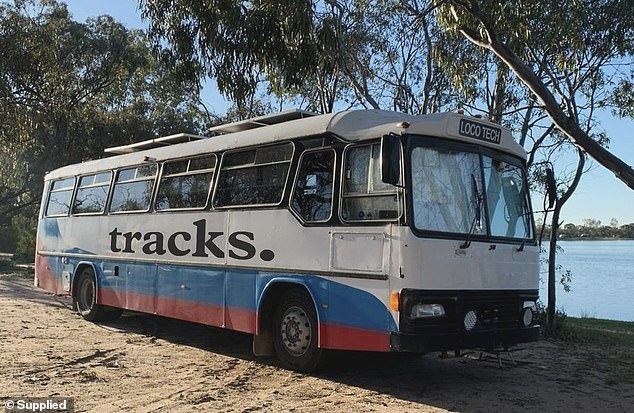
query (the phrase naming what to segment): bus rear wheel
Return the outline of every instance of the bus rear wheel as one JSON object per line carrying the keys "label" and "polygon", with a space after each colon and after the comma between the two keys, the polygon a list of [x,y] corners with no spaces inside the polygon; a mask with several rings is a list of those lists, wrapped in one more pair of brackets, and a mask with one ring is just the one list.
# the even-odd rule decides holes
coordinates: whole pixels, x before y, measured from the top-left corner
{"label": "bus rear wheel", "polygon": [[105,321],[117,319],[122,314],[122,309],[119,309],[96,304],[97,290],[96,278],[94,272],[91,268],[84,268],[79,275],[73,295],[73,306],[85,320],[94,322],[99,321]]}
{"label": "bus rear wheel", "polygon": [[307,372],[315,370],[321,363],[323,356],[323,350],[318,347],[318,327],[316,311],[311,298],[303,289],[294,288],[284,293],[275,311],[273,342],[277,356],[288,368],[298,371]]}

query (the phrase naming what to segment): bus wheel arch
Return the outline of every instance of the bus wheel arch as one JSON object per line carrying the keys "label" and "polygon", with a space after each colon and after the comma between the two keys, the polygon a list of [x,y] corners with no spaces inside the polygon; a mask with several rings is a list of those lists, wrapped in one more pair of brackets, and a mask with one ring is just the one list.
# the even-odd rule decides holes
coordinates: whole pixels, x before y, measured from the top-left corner
{"label": "bus wheel arch", "polygon": [[88,263],[82,263],[76,267],[71,290],[72,296],[72,303],[73,309],[79,313],[85,320],[94,322],[101,321],[105,321],[117,319],[121,314],[123,310],[119,308],[108,307],[97,303],[98,286],[96,272],[94,266]]}
{"label": "bus wheel arch", "polygon": [[319,346],[319,319],[315,302],[308,289],[302,284],[290,282],[277,282],[267,287],[259,307],[259,324],[258,333],[254,338],[254,354],[259,355],[276,355],[283,362],[285,366],[294,370],[306,372],[314,370],[318,367],[323,357],[323,351]]}
{"label": "bus wheel arch", "polygon": [[76,296],[78,289],[78,282],[81,277],[80,277],[86,269],[92,270],[93,274],[96,274],[96,271],[92,263],[81,262],[77,266],[74,271],[72,278],[70,293],[72,297],[72,307],[74,311],[78,311],[77,304],[78,304]]}

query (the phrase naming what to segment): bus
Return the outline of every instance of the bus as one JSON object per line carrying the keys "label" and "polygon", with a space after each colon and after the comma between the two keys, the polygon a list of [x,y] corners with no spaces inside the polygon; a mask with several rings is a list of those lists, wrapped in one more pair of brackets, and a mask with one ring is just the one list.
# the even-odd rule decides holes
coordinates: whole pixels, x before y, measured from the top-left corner
{"label": "bus", "polygon": [[251,333],[255,356],[277,356],[286,367],[302,372],[317,368],[328,350],[425,353],[477,349],[503,351],[517,344],[539,339],[534,314],[538,297],[539,257],[526,174],[526,151],[512,139],[510,130],[484,119],[453,112],[415,116],[391,111],[357,110],[320,115],[294,110],[214,127],[206,136],[179,134],[107,149],[109,156],[57,169],[46,174],[37,234],[35,285],[54,293],[71,295],[74,308],[88,321],[114,320],[126,309]]}

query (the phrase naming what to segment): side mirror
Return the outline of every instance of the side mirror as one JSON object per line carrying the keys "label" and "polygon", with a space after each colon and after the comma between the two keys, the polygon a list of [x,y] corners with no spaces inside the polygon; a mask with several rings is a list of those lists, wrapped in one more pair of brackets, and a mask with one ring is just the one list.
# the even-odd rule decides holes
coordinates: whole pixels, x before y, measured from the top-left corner
{"label": "side mirror", "polygon": [[548,208],[551,209],[554,205],[557,200],[557,192],[555,179],[553,170],[550,168],[546,168],[545,173],[546,171],[546,187],[548,199]]}
{"label": "side mirror", "polygon": [[398,186],[400,179],[400,153],[401,143],[399,137],[395,135],[386,135],[382,137],[381,144],[381,178],[382,182]]}

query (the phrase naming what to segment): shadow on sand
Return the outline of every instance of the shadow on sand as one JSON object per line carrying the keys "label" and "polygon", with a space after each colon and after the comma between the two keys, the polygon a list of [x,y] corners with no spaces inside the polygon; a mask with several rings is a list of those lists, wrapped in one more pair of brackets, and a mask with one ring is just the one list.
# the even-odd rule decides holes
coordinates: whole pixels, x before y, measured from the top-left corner
{"label": "shadow on sand", "polygon": [[[497,407],[506,410],[510,406],[522,411],[530,404],[529,410],[539,408],[540,403],[521,393],[533,378],[533,363],[519,360],[515,366],[506,365],[500,370],[496,359],[490,358],[478,362],[477,355],[441,360],[437,353],[424,356],[413,355],[339,351],[329,353],[325,366],[312,376],[390,396],[403,400],[455,411],[469,412],[484,411],[495,411]],[[125,312],[119,320],[100,324],[115,334],[117,330],[162,339],[175,344],[192,347],[238,359],[253,361],[269,366],[282,367],[277,358],[256,358],[251,351],[251,335],[142,313]],[[21,300],[57,307],[65,306],[71,311],[71,298],[55,296],[34,288],[28,279],[3,275],[0,279],[0,295],[10,295]],[[506,389],[505,394],[498,391],[503,383]],[[522,357],[520,352],[516,359]]]}

